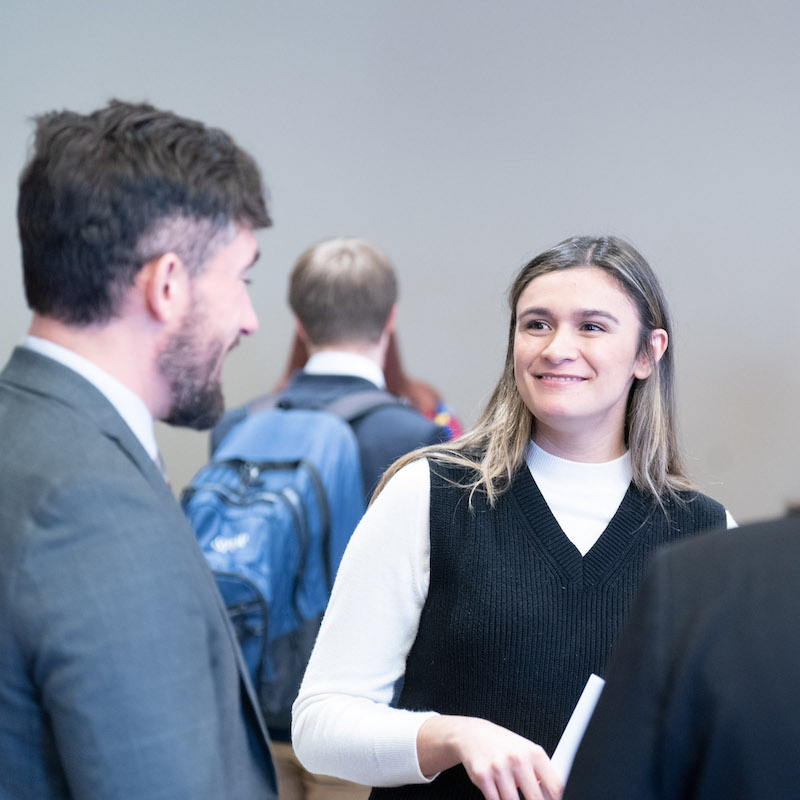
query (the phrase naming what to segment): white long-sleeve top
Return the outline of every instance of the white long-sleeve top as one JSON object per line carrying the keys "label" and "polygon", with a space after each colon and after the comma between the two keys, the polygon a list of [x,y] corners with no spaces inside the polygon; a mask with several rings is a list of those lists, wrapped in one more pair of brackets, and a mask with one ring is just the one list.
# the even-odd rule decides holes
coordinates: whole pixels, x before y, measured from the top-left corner
{"label": "white long-sleeve top", "polygon": [[[421,459],[406,466],[393,477],[364,516],[351,539],[340,566],[326,614],[293,711],[293,744],[297,755],[309,771],[339,777],[375,787],[430,782],[420,771],[416,743],[419,727],[436,712],[416,712],[390,707],[396,682],[402,676],[428,592],[430,551],[429,522],[430,477],[427,460]],[[552,456],[531,443],[525,460],[557,522],[584,556],[609,524],[628,488],[632,475],[629,455],[599,465],[572,462]],[[728,515],[729,528],[736,525]]]}

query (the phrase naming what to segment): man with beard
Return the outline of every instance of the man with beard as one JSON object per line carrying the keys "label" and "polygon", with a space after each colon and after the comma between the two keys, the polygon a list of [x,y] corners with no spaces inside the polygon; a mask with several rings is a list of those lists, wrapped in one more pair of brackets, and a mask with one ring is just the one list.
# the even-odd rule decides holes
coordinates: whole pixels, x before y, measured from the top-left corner
{"label": "man with beard", "polygon": [[0,797],[46,798],[275,798],[275,778],[262,719],[224,608],[189,526],[160,472],[152,419],[195,428],[211,427],[223,413],[220,379],[223,358],[240,336],[254,333],[258,322],[248,296],[247,275],[259,255],[253,230],[270,225],[258,167],[225,133],[148,106],[115,102],[89,115],[57,111],[38,118],[33,152],[20,180],[18,215],[26,296],[34,317],[29,331],[0,376],[0,786]]}

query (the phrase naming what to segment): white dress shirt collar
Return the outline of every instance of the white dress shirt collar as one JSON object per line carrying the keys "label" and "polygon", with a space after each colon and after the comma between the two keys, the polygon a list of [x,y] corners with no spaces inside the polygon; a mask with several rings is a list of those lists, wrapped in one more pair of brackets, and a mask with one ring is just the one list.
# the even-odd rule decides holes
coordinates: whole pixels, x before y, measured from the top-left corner
{"label": "white dress shirt collar", "polygon": [[344,375],[363,378],[369,381],[381,389],[385,389],[386,385],[384,374],[378,365],[368,357],[349,352],[327,350],[316,353],[309,358],[303,370],[306,374],[323,375]]}
{"label": "white dress shirt collar", "polygon": [[39,337],[28,335],[22,341],[22,346],[54,360],[77,373],[87,380],[105,396],[130,428],[152,459],[158,463],[158,449],[155,436],[153,418],[143,400],[136,394],[100,367],[71,350]]}

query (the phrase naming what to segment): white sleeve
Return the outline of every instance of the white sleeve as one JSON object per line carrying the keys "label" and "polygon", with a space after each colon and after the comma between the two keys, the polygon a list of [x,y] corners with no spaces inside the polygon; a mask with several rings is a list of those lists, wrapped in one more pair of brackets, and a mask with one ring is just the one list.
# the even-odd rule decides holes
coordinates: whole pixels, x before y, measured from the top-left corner
{"label": "white sleeve", "polygon": [[728,510],[726,508],[726,526],[728,530],[733,529],[738,527],[738,525]]}
{"label": "white sleeve", "polygon": [[412,712],[390,707],[395,683],[404,673],[406,658],[416,636],[420,615],[428,592],[430,564],[429,513],[430,478],[427,461],[422,458],[404,467],[393,477],[363,517],[349,543],[337,573],[330,601],[293,710],[292,735],[296,755],[309,771],[341,778],[372,786],[391,786],[430,781],[420,772],[416,744],[418,729],[435,712]]}

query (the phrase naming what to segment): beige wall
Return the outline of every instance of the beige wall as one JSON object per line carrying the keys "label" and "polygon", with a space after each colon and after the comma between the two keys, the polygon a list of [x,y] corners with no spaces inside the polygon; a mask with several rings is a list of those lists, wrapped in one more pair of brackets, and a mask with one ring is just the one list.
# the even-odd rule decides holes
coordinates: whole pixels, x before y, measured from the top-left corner
{"label": "beige wall", "polygon": [[[133,2],[1,0],[0,91],[3,125],[0,159],[0,241],[5,267],[0,294],[0,347],[4,356],[27,328],[14,217],[16,182],[30,132],[27,116],[55,107],[94,108],[112,96],[145,100],[223,126],[257,156],[271,188],[275,227],[259,236],[263,254],[253,291],[262,331],[231,356],[225,375],[231,404],[265,389],[280,371],[291,332],[284,291],[291,262],[308,243],[331,234],[360,234],[373,239],[392,255],[401,273],[400,334],[404,358],[414,374],[436,384],[466,420],[472,420],[498,375],[503,356],[506,319],[503,296],[513,273],[527,258],[574,232],[608,232],[627,236],[645,253],[663,280],[675,315],[682,433],[694,475],[741,520],[779,513],[788,501],[800,499],[798,400],[800,396],[798,229],[798,155],[800,108],[797,99],[799,4],[766,0],[760,4],[592,2],[554,4],[473,0],[341,0],[329,3],[253,1]],[[158,427],[174,485],[183,485],[205,458],[205,436]]]}

